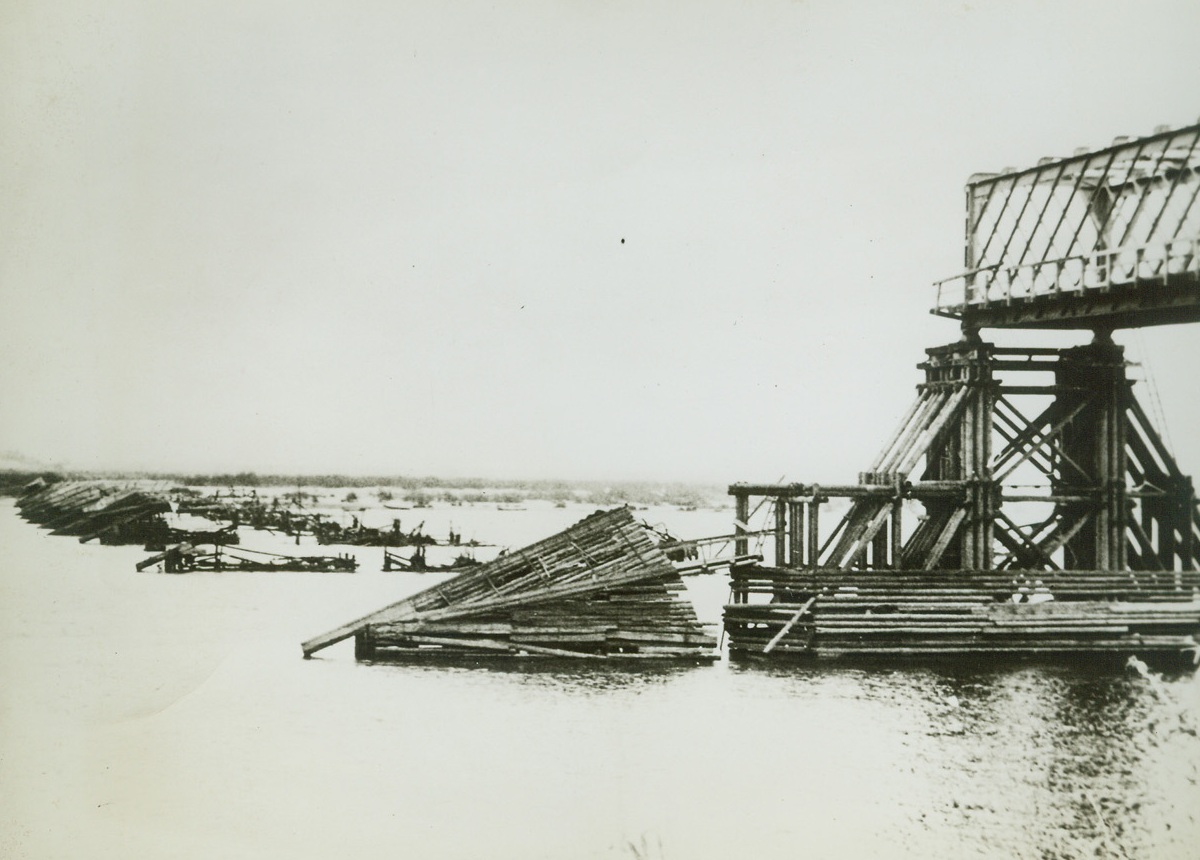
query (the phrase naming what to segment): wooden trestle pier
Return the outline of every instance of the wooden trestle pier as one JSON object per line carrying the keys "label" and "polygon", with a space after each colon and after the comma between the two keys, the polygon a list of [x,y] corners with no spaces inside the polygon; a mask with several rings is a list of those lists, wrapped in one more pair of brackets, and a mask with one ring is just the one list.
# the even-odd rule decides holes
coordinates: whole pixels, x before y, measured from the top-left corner
{"label": "wooden trestle pier", "polygon": [[[1200,515],[1191,479],[1182,473],[1134,394],[1113,329],[1200,320],[1200,124],[1061,159],[1045,159],[1034,169],[975,177],[968,188],[966,273],[938,285],[936,313],[961,320],[962,340],[928,350],[917,398],[878,456],[854,485],[735,484],[738,557],[748,554],[752,499],[768,502],[774,564],[734,564],[724,629],[733,655],[884,656],[1014,654],[1076,654],[1182,658],[1195,664],[1200,623]],[[1093,342],[1073,348],[1014,348],[983,341],[982,328],[1093,328]]]}

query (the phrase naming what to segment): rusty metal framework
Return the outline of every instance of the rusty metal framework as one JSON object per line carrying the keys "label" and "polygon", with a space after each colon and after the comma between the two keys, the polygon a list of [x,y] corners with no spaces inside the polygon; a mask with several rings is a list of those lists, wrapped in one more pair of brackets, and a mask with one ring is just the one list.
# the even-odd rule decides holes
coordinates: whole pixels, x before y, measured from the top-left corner
{"label": "rusty metal framework", "polygon": [[973,176],[966,188],[965,272],[937,283],[934,313],[962,320],[969,327],[1114,328],[1200,320],[1200,124],[1135,139],[1119,138],[1106,148],[1059,159],[1046,158],[1033,168]]}

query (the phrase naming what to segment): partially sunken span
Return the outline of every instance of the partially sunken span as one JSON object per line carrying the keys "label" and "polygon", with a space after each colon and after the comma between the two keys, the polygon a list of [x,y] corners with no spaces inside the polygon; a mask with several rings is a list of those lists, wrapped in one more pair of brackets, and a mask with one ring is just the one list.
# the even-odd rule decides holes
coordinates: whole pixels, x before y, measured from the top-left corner
{"label": "partially sunken span", "polygon": [[591,515],[565,531],[481,565],[390,606],[303,643],[304,657],[354,636],[359,660],[397,660],[518,656],[574,658],[589,660],[634,659],[682,659],[707,662],[716,658],[716,639],[700,624],[676,569],[645,527],[635,521],[628,507]]}
{"label": "partially sunken span", "polygon": [[172,509],[166,494],[170,485],[161,482],[150,486],[130,482],[108,481],[71,481],[47,485],[40,480],[29,486],[16,505],[24,518],[58,535],[77,536],[82,543],[97,539],[106,544],[142,543],[166,529],[160,516]]}

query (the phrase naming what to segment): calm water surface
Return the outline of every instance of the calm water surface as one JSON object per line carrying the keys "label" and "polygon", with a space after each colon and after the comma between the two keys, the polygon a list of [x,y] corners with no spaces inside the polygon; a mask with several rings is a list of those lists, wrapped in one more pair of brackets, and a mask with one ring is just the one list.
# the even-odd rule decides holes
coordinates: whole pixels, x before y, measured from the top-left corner
{"label": "calm water surface", "polygon": [[[604,858],[857,857],[1194,858],[1200,855],[1200,682],[1194,674],[1164,677],[1033,666],[883,669],[719,665],[646,671],[540,664],[486,669],[358,665],[347,642],[302,661],[299,642],[432,583],[430,576],[379,572],[380,549],[362,550],[359,574],[196,574],[175,577],[133,571],[141,548],[86,546],[29,526],[3,500],[0,513],[0,858],[325,858],[343,856],[450,858]],[[461,508],[403,513],[428,520],[435,535],[451,518],[465,535],[520,545],[578,520],[591,509],[532,507],[524,512]],[[684,536],[725,533],[727,512],[648,511]],[[689,582],[703,619],[717,623],[726,583],[713,577]],[[283,539],[247,531],[248,546],[289,550]]]}

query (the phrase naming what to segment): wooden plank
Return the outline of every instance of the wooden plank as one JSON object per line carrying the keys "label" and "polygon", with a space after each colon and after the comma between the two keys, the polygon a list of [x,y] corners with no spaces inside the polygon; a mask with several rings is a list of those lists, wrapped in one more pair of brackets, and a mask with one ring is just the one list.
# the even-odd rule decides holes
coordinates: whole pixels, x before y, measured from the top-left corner
{"label": "wooden plank", "polygon": [[608,639],[614,642],[623,642],[636,643],[640,642],[653,643],[672,643],[700,645],[715,641],[714,637],[700,631],[693,633],[673,633],[619,630],[609,634]]}
{"label": "wooden plank", "polygon": [[543,647],[526,643],[520,644],[478,639],[470,640],[458,640],[439,637],[413,636],[409,640],[421,644],[439,645],[458,648],[463,647],[475,648],[481,650],[504,651],[511,653],[525,652],[552,656],[604,660],[607,655],[592,653]]}
{"label": "wooden plank", "polygon": [[787,634],[805,613],[811,609],[816,602],[818,598],[814,595],[791,616],[776,635],[763,649],[764,654],[770,653]]}

